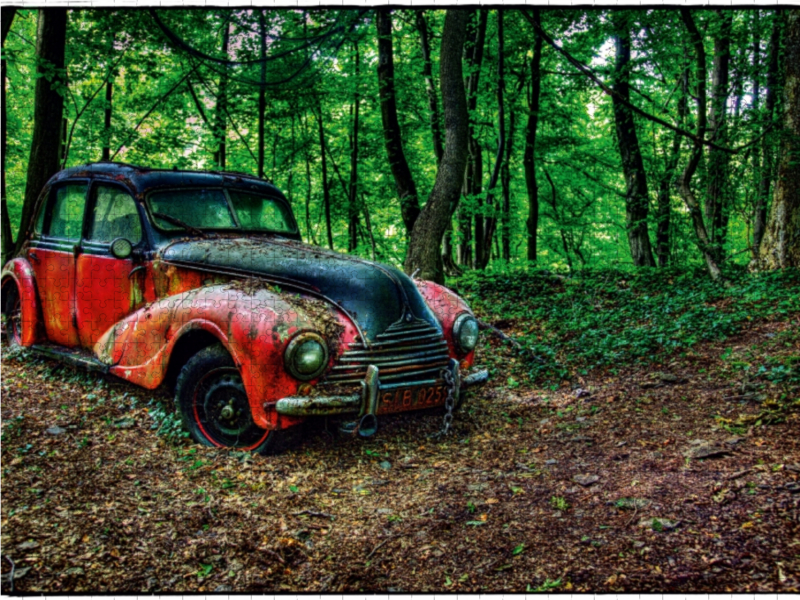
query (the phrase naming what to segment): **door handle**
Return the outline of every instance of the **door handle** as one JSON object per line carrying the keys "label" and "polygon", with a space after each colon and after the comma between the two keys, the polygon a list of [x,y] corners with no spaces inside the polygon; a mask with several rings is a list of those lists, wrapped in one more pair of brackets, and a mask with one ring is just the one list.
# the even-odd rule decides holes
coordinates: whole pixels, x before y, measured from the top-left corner
{"label": "door handle", "polygon": [[36,253],[31,251],[30,253],[29,251],[29,258],[34,261],[38,263],[40,262],[40,259]]}

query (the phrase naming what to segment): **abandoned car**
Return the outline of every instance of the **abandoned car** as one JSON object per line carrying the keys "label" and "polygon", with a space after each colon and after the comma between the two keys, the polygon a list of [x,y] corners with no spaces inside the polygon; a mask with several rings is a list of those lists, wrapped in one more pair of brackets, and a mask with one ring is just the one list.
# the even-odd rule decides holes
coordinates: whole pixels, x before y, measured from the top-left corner
{"label": "abandoned car", "polygon": [[478,323],[464,301],[442,285],[410,278],[395,268],[303,243],[289,203],[273,184],[239,173],[162,170],[105,162],[67,169],[52,177],[40,195],[32,221],[23,228],[21,251],[2,268],[2,305],[9,341],[80,366],[109,373],[150,390],[163,384],[175,387],[176,404],[193,439],[206,445],[272,452],[283,433],[311,416],[342,415],[343,425],[367,437],[377,431],[377,415],[444,406],[446,423],[465,388],[485,382],[486,370],[470,372],[478,339]]}

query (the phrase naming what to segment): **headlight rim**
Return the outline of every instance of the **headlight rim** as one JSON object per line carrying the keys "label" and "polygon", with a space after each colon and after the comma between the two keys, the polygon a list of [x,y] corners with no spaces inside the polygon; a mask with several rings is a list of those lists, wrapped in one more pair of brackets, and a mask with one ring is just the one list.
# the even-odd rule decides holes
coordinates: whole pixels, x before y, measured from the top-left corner
{"label": "headlight rim", "polygon": [[[284,365],[290,375],[301,381],[309,381],[318,377],[324,372],[328,365],[330,357],[327,342],[319,333],[311,331],[302,331],[295,335],[286,347],[284,354]],[[295,360],[295,354],[304,343],[310,341],[316,341],[322,349],[323,353],[323,359],[320,366],[316,371],[306,374],[300,372],[296,369]]]}
{"label": "headlight rim", "polygon": [[[453,336],[455,344],[458,350],[462,355],[466,355],[475,350],[478,344],[479,338],[479,328],[477,320],[470,312],[464,312],[456,317],[453,327]],[[474,321],[478,330],[478,334],[476,337],[476,342],[474,346],[468,349],[462,346],[462,345],[459,333],[465,322],[470,320]]]}

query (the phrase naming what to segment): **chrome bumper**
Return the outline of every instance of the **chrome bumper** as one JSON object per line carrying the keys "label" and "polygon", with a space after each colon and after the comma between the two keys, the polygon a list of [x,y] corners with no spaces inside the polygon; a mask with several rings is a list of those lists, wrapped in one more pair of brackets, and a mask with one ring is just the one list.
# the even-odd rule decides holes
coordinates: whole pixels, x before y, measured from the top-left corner
{"label": "chrome bumper", "polygon": [[[275,409],[279,414],[304,417],[313,416],[340,415],[356,413],[360,416],[375,414],[377,410],[378,394],[380,390],[379,371],[377,366],[369,365],[365,379],[361,383],[362,389],[361,393],[344,396],[292,396],[280,399],[275,405]],[[483,368],[461,378],[457,361],[451,359],[451,367],[456,383],[456,392],[483,384],[488,380],[488,371]]]}

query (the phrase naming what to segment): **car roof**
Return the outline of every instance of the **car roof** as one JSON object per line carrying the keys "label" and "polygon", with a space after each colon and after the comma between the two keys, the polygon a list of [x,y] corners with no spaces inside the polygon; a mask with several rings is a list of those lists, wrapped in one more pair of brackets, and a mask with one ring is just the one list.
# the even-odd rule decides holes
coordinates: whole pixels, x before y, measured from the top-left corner
{"label": "car roof", "polygon": [[283,196],[279,189],[270,182],[244,173],[221,171],[201,171],[170,169],[160,169],[113,162],[96,162],[62,170],[51,179],[51,183],[71,178],[93,178],[113,180],[124,184],[137,194],[142,194],[157,188],[171,188],[189,186],[210,186],[233,185]]}

